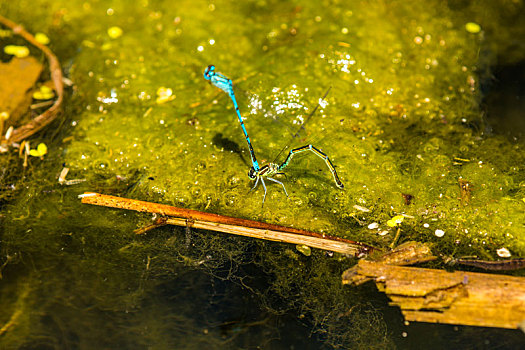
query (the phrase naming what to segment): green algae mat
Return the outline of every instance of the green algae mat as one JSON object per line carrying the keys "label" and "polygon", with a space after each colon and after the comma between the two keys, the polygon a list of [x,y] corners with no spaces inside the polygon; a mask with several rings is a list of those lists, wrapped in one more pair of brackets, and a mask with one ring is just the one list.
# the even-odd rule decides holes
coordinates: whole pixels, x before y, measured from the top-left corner
{"label": "green algae mat", "polygon": [[[118,348],[126,349],[219,348],[417,348],[432,341],[438,349],[460,344],[478,348],[516,348],[523,339],[522,332],[458,327],[403,324],[400,316],[371,285],[353,289],[341,286],[341,273],[357,260],[315,250],[308,255],[293,247],[187,229],[161,228],[138,238],[132,230],[151,224],[152,216],[81,205],[77,196],[87,190],[309,230],[385,248],[411,240],[432,243],[434,253],[447,257],[475,256],[483,260],[517,259],[525,257],[525,145],[522,138],[498,131],[483,107],[491,86],[493,67],[519,64],[525,57],[522,1],[448,2],[240,1],[27,1],[0,1],[0,13],[35,33],[44,32],[73,85],[66,90],[63,115],[49,127],[31,138],[33,154],[24,168],[17,148],[1,153],[0,310],[0,347],[9,349]],[[282,175],[272,176],[286,187],[266,180],[267,194],[249,178],[250,154],[231,99],[202,76],[210,63],[232,80],[241,114],[259,164],[283,163],[289,150],[310,144],[328,155],[345,187],[338,189],[324,161],[310,152],[296,154]],[[25,43],[3,27],[0,35],[2,62],[9,62],[13,54],[4,47]],[[57,181],[64,166],[69,169],[67,183]],[[44,63],[45,59],[30,47],[31,54]]]}

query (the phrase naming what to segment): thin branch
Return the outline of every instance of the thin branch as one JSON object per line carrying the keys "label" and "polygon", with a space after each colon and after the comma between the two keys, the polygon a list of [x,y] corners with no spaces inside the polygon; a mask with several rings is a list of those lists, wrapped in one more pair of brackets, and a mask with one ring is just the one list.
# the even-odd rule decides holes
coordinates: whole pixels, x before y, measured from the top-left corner
{"label": "thin branch", "polygon": [[[362,250],[362,246],[356,246],[355,244],[333,240],[329,238],[322,238],[280,231],[247,227],[198,220],[190,222],[191,227],[194,228],[214,231],[266,240],[286,243],[306,245],[310,247],[330,251],[356,256],[359,256]],[[167,218],[166,224],[181,226],[188,226],[188,220],[181,218]],[[284,227],[282,229],[288,229]]]}
{"label": "thin branch", "polygon": [[[89,192],[80,196],[82,199],[82,203],[158,214],[169,217],[165,223],[183,226],[191,225],[193,227],[268,240],[298,244],[303,244],[313,247],[361,257],[379,249],[367,245],[338,237],[329,236],[309,231],[244,219],[237,218],[166,205]],[[139,235],[153,227],[148,226],[146,230],[139,230]]]}

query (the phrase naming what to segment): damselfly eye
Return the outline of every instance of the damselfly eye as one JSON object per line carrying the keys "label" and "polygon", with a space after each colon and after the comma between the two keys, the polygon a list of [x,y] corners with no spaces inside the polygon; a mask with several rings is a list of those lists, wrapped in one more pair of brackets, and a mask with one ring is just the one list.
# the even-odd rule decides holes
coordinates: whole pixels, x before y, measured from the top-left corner
{"label": "damselfly eye", "polygon": [[255,180],[257,177],[255,170],[252,165],[248,173],[248,177],[252,180]]}
{"label": "damselfly eye", "polygon": [[211,80],[211,73],[215,70],[215,66],[214,65],[210,65],[205,69],[204,74],[205,79],[209,80],[210,78]]}

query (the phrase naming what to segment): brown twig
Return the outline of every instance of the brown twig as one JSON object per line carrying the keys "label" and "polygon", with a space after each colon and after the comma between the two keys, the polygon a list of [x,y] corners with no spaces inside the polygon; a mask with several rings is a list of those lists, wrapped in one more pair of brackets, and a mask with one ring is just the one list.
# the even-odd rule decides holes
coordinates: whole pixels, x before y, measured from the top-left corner
{"label": "brown twig", "polygon": [[134,230],[134,233],[138,235],[146,234],[148,231],[167,225],[167,218],[163,217],[159,218],[157,218],[152,224],[142,227],[138,229]]}
{"label": "brown twig", "polygon": [[[192,228],[202,229],[249,237],[279,242],[304,245],[314,248],[356,256],[361,256],[363,246],[341,241],[335,240],[330,237],[321,238],[308,235],[304,235],[282,231],[278,231],[266,229],[262,229],[204,221],[200,220],[196,220],[191,223]],[[179,218],[167,218],[166,224],[181,226],[187,226],[187,219]],[[286,227],[280,227],[286,230]]]}
{"label": "brown twig", "polygon": [[[303,244],[313,247],[353,255],[359,257],[369,254],[373,251],[378,249],[361,243],[337,237],[329,236],[309,231],[249,220],[231,217],[161,204],[95,193],[86,193],[82,196],[82,203],[158,214],[169,217],[165,223],[183,226],[187,226],[187,220],[192,220],[192,227],[258,238],[268,240],[298,244]],[[149,230],[150,226],[145,230],[141,230],[137,233],[142,233]]]}
{"label": "brown twig", "polygon": [[33,35],[28,32],[20,25],[0,15],[0,23],[5,26],[10,28],[14,33],[19,35],[31,44],[41,50],[48,59],[51,76],[55,89],[57,93],[57,97],[52,106],[44,112],[26,124],[15,129],[12,134],[9,140],[10,143],[20,142],[34,134],[52,122],[57,116],[63,101],[63,77],[59,61],[52,51],[46,46],[38,42]]}

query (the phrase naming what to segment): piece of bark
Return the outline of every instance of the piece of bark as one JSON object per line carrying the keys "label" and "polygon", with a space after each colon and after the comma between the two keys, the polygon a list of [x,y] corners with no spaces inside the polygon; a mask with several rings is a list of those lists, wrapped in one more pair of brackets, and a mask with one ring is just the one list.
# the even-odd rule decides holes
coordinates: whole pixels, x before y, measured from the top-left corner
{"label": "piece of bark", "polygon": [[[374,256],[370,257],[373,261],[391,265],[409,265],[431,261],[436,259],[428,245],[424,243],[411,241],[402,244],[389,252],[378,256]],[[358,265],[356,265],[344,271],[342,276],[344,284],[360,285],[370,280],[371,278],[358,273]]]}
{"label": "piece of bark", "polygon": [[457,271],[453,272],[431,269],[396,266],[362,260],[357,264],[357,274],[374,280],[379,290],[385,292],[391,300],[391,304],[400,307],[402,313],[407,321],[427,322],[516,329],[525,319],[525,279],[521,277]]}

